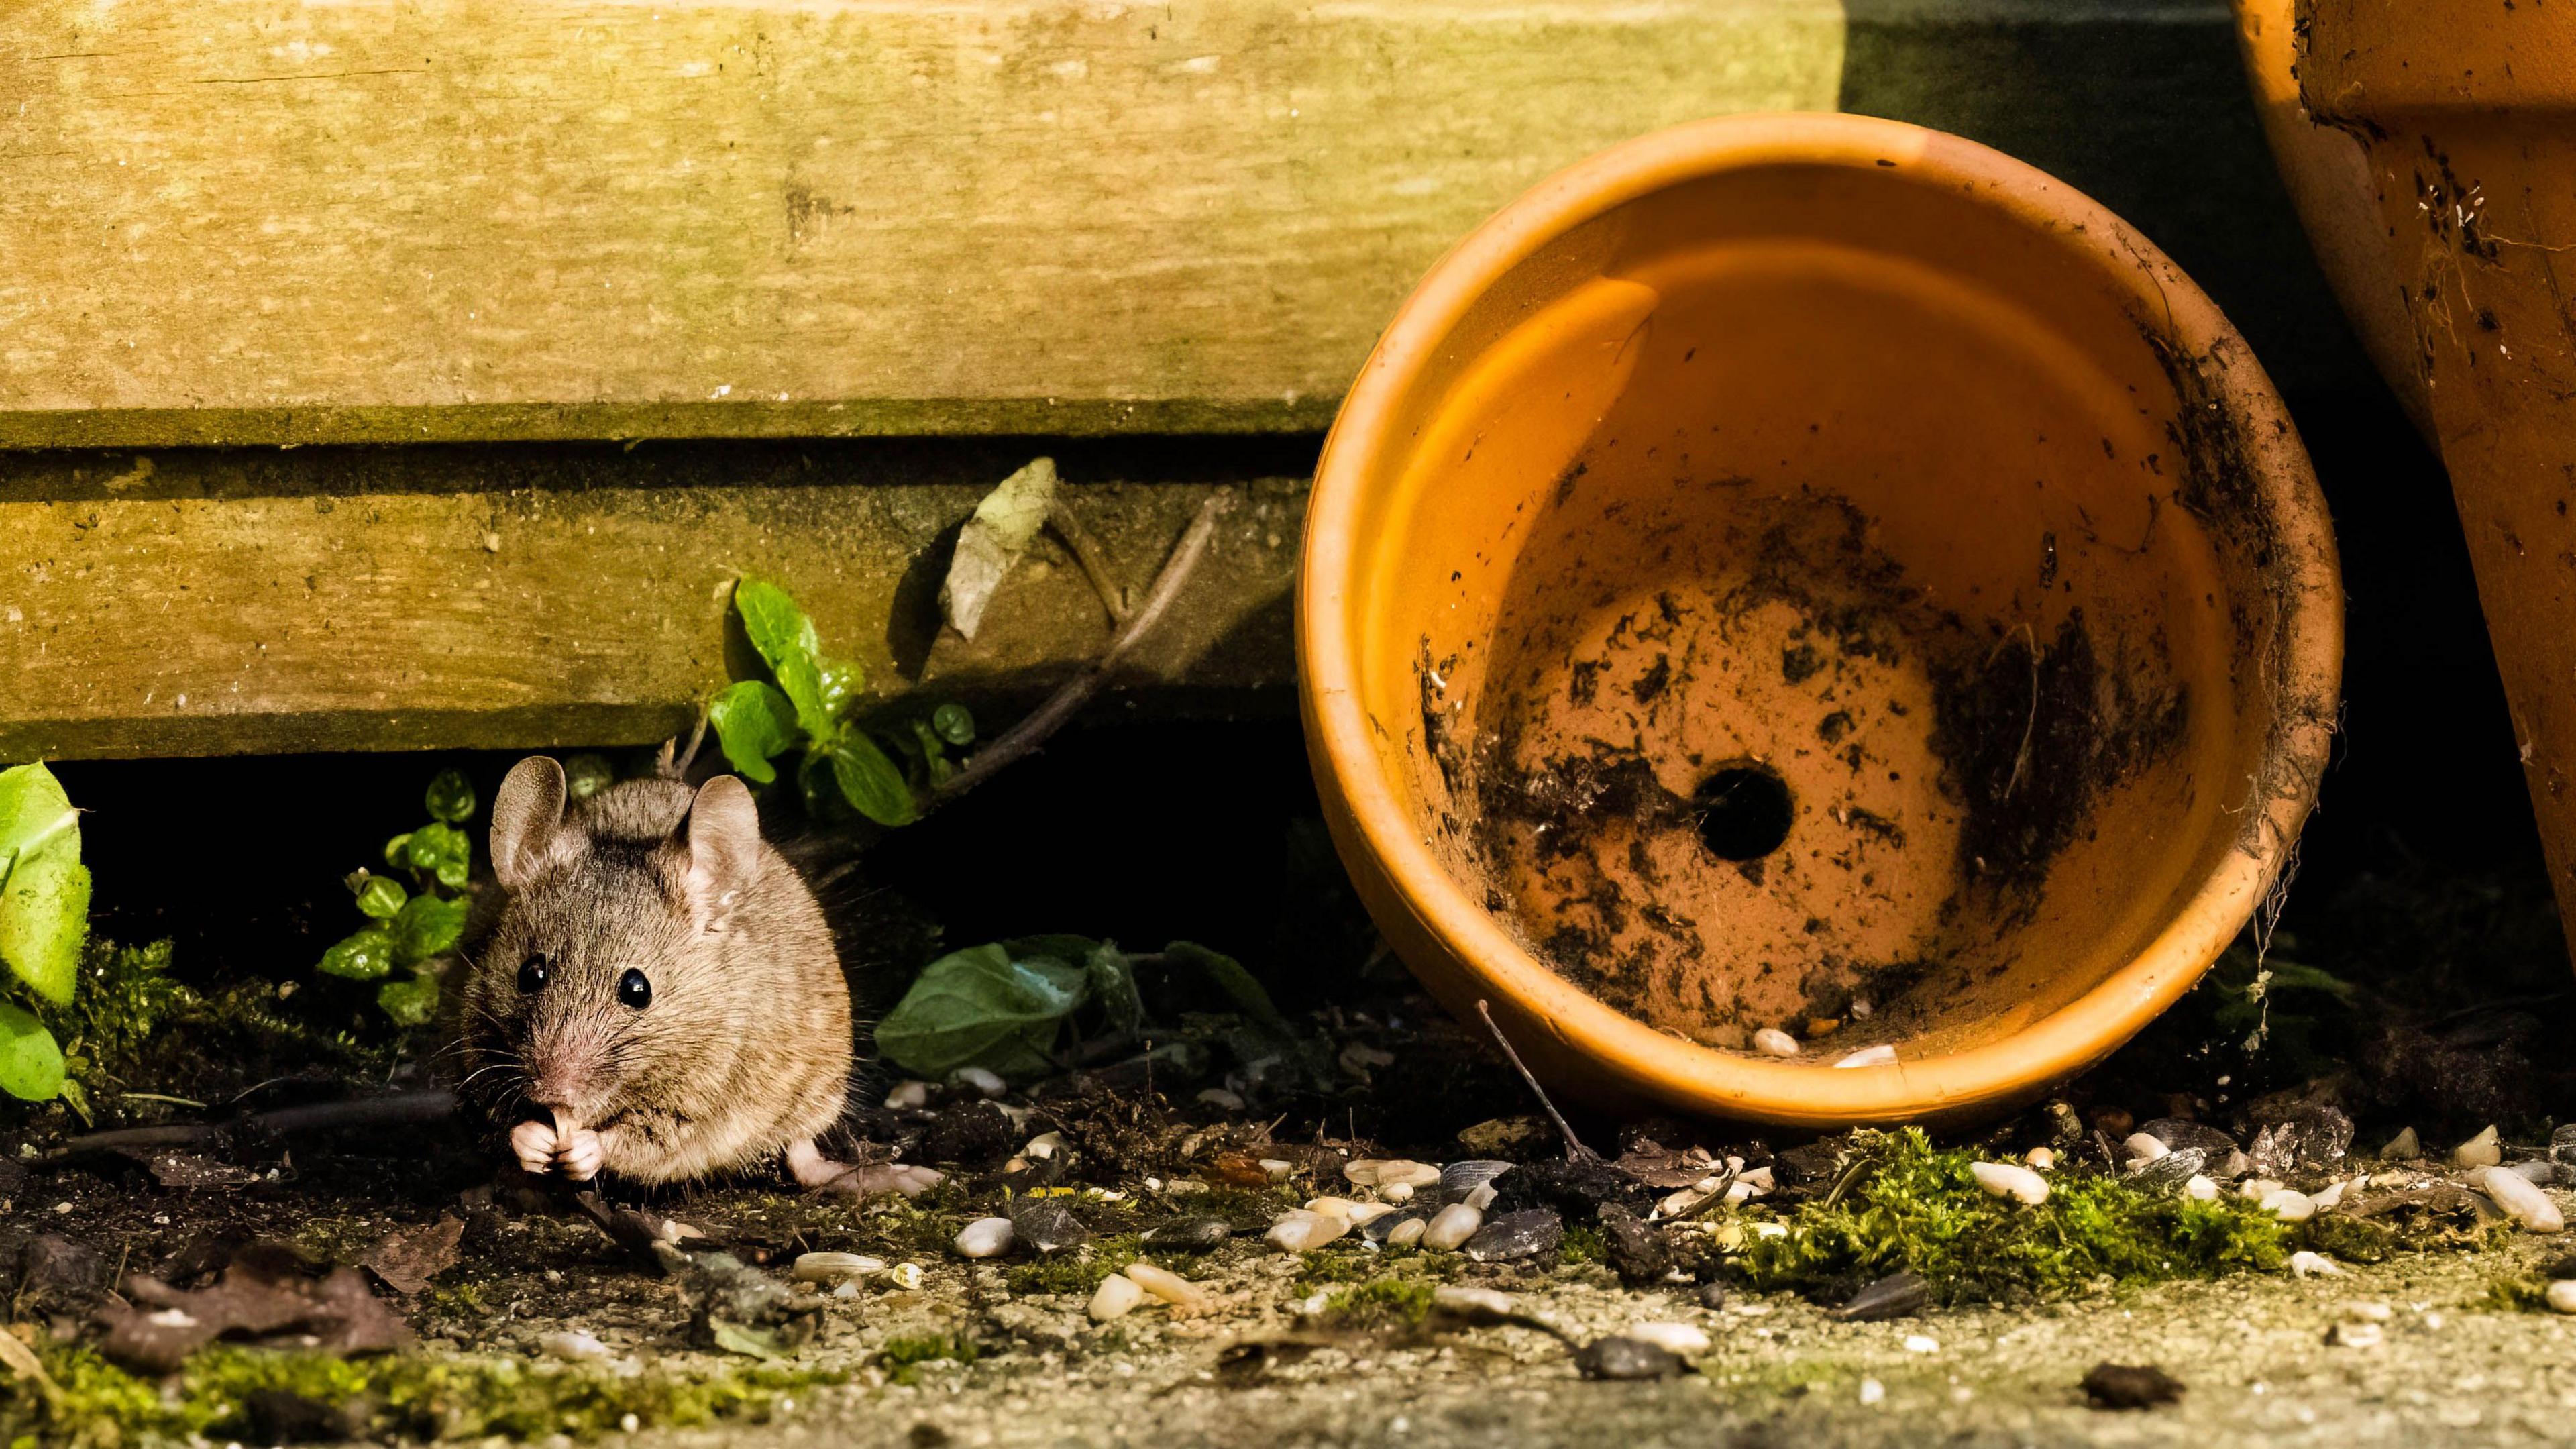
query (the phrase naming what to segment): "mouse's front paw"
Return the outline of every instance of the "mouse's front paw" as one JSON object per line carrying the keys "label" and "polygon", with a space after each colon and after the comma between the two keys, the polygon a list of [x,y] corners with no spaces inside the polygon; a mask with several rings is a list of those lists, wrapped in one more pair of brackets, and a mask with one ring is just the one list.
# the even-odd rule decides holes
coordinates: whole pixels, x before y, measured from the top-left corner
{"label": "mouse's front paw", "polygon": [[510,1133],[510,1145],[522,1170],[532,1174],[542,1174],[548,1171],[556,1154],[558,1135],[550,1123],[532,1120],[518,1124]]}
{"label": "mouse's front paw", "polygon": [[604,1150],[598,1134],[587,1128],[577,1128],[560,1140],[555,1157],[567,1178],[574,1181],[588,1181],[597,1176],[604,1163]]}

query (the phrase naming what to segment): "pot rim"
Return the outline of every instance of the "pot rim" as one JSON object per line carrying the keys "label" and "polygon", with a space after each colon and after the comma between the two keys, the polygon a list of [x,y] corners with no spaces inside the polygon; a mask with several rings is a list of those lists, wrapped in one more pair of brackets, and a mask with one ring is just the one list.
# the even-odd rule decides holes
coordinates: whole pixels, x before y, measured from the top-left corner
{"label": "pot rim", "polygon": [[1357,528],[1368,458],[1385,449],[1395,406],[1472,304],[1512,268],[1565,231],[1657,191],[1727,172],[1789,164],[1942,181],[2028,226],[2052,231],[2136,299],[2138,317],[2165,316],[2164,335],[2185,357],[2232,350],[2215,397],[2233,416],[2283,556],[2294,561],[2298,587],[2282,599],[2281,654],[2268,680],[2276,702],[2336,696],[2341,656],[2341,597],[2328,514],[2304,450],[2270,381],[2216,306],[2162,252],[2095,201],[2043,172],[1969,140],[1897,122],[1837,113],[1773,113],[1700,120],[1634,139],[1556,173],[1505,207],[1439,259],[1398,311],[1352,385],[1323,448],[1310,498],[1296,604],[1299,681],[1312,755],[1330,806],[1337,792],[1353,839],[1476,994],[1513,1004],[1623,1090],[1714,1115],[1820,1127],[1953,1116],[2026,1099],[2108,1055],[2190,988],[2252,915],[2295,841],[2327,759],[2332,720],[2282,713],[2273,730],[2301,785],[2266,798],[2259,849],[2232,849],[2137,957],[2069,1004],[1980,1047],[1877,1066],[1837,1069],[1821,1056],[1784,1060],[1723,1051],[1674,1038],[1589,996],[1532,956],[1445,869],[1417,833],[1377,760],[1359,695],[1349,607],[1354,566],[1375,547]]}

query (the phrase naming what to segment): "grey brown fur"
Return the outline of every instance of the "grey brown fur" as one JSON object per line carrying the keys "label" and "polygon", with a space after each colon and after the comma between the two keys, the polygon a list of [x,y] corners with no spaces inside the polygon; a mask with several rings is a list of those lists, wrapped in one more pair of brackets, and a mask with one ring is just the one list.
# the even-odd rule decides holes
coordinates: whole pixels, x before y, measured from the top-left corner
{"label": "grey brown fur", "polygon": [[[743,783],[726,775],[697,788],[671,777],[626,781],[566,808],[564,777],[553,761],[537,756],[515,766],[493,804],[492,860],[507,901],[465,980],[457,1011],[463,1086],[495,1111],[524,1167],[585,1180],[601,1171],[648,1185],[683,1181],[780,1158],[806,1186],[916,1191],[937,1176],[903,1168],[862,1173],[822,1159],[813,1140],[840,1117],[853,1061],[850,996],[823,912],[796,870],[760,835],[756,810]],[[651,999],[641,1010],[620,999],[619,980],[630,968],[645,973]],[[545,960],[544,985],[522,991],[522,968],[532,957]]]}

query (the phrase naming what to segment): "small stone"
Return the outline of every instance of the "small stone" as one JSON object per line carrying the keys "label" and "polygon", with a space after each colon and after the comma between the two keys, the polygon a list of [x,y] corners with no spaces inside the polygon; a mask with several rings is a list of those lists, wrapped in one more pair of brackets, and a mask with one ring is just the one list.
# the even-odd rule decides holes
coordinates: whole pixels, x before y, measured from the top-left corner
{"label": "small stone", "polygon": [[1305,1252],[1341,1237],[1350,1230],[1348,1219],[1293,1208],[1280,1216],[1265,1233],[1265,1240],[1284,1252]]}
{"label": "small stone", "polygon": [[2482,1192],[2529,1233],[2550,1234],[2564,1231],[2565,1223],[2561,1211],[2544,1191],[2513,1171],[2497,1166],[2487,1166],[2470,1174],[2470,1184]]}
{"label": "small stone", "polygon": [[1695,1297],[1702,1308],[1713,1312],[1723,1310],[1728,1304],[1728,1287],[1724,1282],[1713,1281],[1700,1284]]}
{"label": "small stone", "polygon": [[834,1286],[847,1282],[856,1282],[881,1271],[887,1266],[882,1259],[844,1252],[813,1252],[799,1255],[792,1264],[791,1275],[794,1281]]}
{"label": "small stone", "polygon": [[1912,1315],[1929,1304],[1930,1294],[1928,1282],[1918,1274],[1908,1271],[1888,1276],[1865,1286],[1832,1315],[1842,1321],[1871,1321]]}
{"label": "small stone", "polygon": [[1482,1210],[1460,1203],[1452,1203],[1430,1219],[1420,1240],[1422,1246],[1428,1249],[1444,1251],[1453,1250],[1465,1243],[1481,1229],[1483,1222]]}
{"label": "small stone", "polygon": [[1927,1355],[1938,1353],[1940,1345],[1937,1340],[1927,1335],[1907,1335],[1901,1346],[1908,1352]]}
{"label": "small stone", "polygon": [[1146,1295],[1142,1286],[1124,1274],[1111,1274],[1102,1279],[1088,1305],[1087,1312],[1094,1321],[1107,1322],[1126,1315],[1142,1303]]}
{"label": "small stone", "polygon": [[2395,1161],[2406,1161],[2418,1158],[2422,1155],[2420,1140],[2415,1128],[2410,1125],[2402,1130],[2381,1148],[2378,1155],[2384,1160]]}
{"label": "small stone", "polygon": [[1579,1349],[1574,1356],[1575,1365],[1585,1378],[1605,1380],[1644,1380],[1665,1378],[1681,1373],[1686,1367],[1682,1359],[1663,1347],[1624,1336],[1610,1336],[1595,1340]]}
{"label": "small stone", "polygon": [[955,1070],[949,1077],[950,1084],[971,1090],[988,1100],[998,1099],[1008,1093],[1007,1083],[1001,1076],[983,1067],[970,1065]]}
{"label": "small stone", "polygon": [[1797,1056],[1801,1050],[1800,1042],[1788,1032],[1775,1028],[1762,1028],[1753,1034],[1753,1043],[1757,1050],[1765,1054],[1784,1058]]}
{"label": "small stone", "polygon": [[1295,1164],[1290,1160],[1270,1158],[1257,1159],[1259,1168],[1264,1172],[1271,1182],[1284,1182],[1295,1173]]}
{"label": "small stone", "polygon": [[1694,1325],[1665,1321],[1650,1321],[1632,1325],[1625,1333],[1625,1337],[1662,1348],[1668,1352],[1685,1358],[1707,1353],[1713,1345],[1706,1331]]}
{"label": "small stone", "polygon": [[1227,1112],[1243,1112],[1247,1105],[1245,1099],[1233,1092],[1223,1088],[1211,1087],[1197,1092],[1195,1100]]}
{"label": "small stone", "polygon": [[1434,1165],[1407,1159],[1355,1159],[1344,1165],[1344,1176],[1355,1185],[1381,1187],[1400,1185],[1415,1188],[1439,1185],[1442,1179],[1442,1169]]}
{"label": "small stone", "polygon": [[2341,1276],[2344,1272],[2338,1264],[2320,1254],[2310,1251],[2299,1251],[2291,1256],[2288,1266],[2293,1275],[2300,1278],[2316,1276]]}
{"label": "small stone", "polygon": [[1850,1053],[1834,1063],[1835,1068],[1858,1068],[1893,1063],[1897,1061],[1897,1050],[1892,1044],[1880,1044]]}
{"label": "small stone", "polygon": [[2199,1148],[2207,1153],[2221,1156],[2238,1148],[2235,1139],[2220,1129],[2184,1118],[2163,1117],[2142,1124],[2130,1140],[2133,1145],[2138,1135],[2150,1136],[2170,1149]]}
{"label": "small stone", "polygon": [[2364,1349],[2379,1347],[2384,1341],[2385,1331],[2380,1324],[2373,1322],[2359,1323],[2338,1323],[2328,1330],[2324,1341],[2330,1346]]}
{"label": "small stone", "polygon": [[881,1276],[881,1281],[889,1288],[900,1291],[918,1291],[924,1284],[924,1271],[919,1264],[911,1262],[901,1262],[887,1269]]}
{"label": "small stone", "polygon": [[1122,1273],[1152,1295],[1166,1302],[1182,1306],[1195,1306],[1206,1301],[1206,1289],[1178,1274],[1145,1262],[1130,1263]]}
{"label": "small stone", "polygon": [[2200,1148],[2173,1149],[2142,1163],[2133,1161],[2130,1182],[2141,1191],[2163,1193],[2179,1191],[2195,1176],[2203,1175],[2206,1153]]}
{"label": "small stone", "polygon": [[2559,1183],[2569,1175],[2558,1163],[2548,1159],[2536,1159],[2509,1165],[2506,1169],[2524,1178],[2537,1187],[2548,1187]]}
{"label": "small stone", "polygon": [[2491,1124],[2478,1134],[2454,1149],[2452,1156],[2456,1165],[2465,1168],[2475,1168],[2495,1165],[2501,1162],[2501,1150],[2497,1128]]}
{"label": "small stone", "polygon": [[640,1415],[630,1411],[621,1415],[619,1422],[621,1431],[630,1435],[639,1432],[641,1425]]}
{"label": "small stone", "polygon": [[2576,1279],[2560,1279],[2551,1282],[2545,1291],[2544,1298],[2547,1307],[2556,1313],[2576,1315]]}
{"label": "small stone", "polygon": [[2220,1185],[2213,1179],[2205,1175],[2194,1175],[2185,1181],[2184,1194],[2193,1200],[2205,1202],[2215,1201],[2220,1195]]}
{"label": "small stone", "polygon": [[1874,1378],[1863,1378],[1858,1385],[1858,1401],[1864,1406],[1874,1406],[1884,1401],[1886,1393],[1883,1383]]}
{"label": "small stone", "polygon": [[2394,1311],[2385,1303],[2366,1300],[2352,1300],[2343,1305],[2349,1320],[2384,1323],[2393,1321]]}
{"label": "small stone", "polygon": [[1150,1251],[1196,1253],[1210,1251],[1226,1242],[1233,1230],[1227,1218],[1212,1216],[1193,1216],[1168,1221],[1146,1231],[1141,1238],[1142,1245]]}
{"label": "small stone", "polygon": [[1978,1162],[1970,1165],[1970,1172],[1981,1188],[1991,1196],[2011,1198],[2026,1205],[2036,1206],[2045,1202],[2050,1194],[2049,1184],[2036,1172],[2025,1166],[2004,1163]]}
{"label": "small stone", "polygon": [[1075,1217],[1064,1198],[1052,1196],[1014,1198],[1006,1209],[1019,1244],[1041,1255],[1060,1252],[1088,1242],[1093,1235],[1089,1229]]}
{"label": "small stone", "polygon": [[935,1089],[931,1083],[918,1080],[906,1080],[897,1083],[888,1093],[884,1101],[886,1108],[902,1111],[919,1110],[926,1107]]}
{"label": "small stone", "polygon": [[2105,1362],[2088,1371],[2080,1383],[2093,1407],[2112,1410],[2146,1409],[2178,1401],[2186,1386],[2158,1367],[2147,1365],[2122,1365]]}
{"label": "small stone", "polygon": [[1619,1204],[1605,1203],[1599,1207],[1595,1223],[1603,1236],[1606,1259],[1625,1284],[1641,1286],[1662,1280],[1673,1266],[1673,1254],[1662,1233]]}
{"label": "small stone", "polygon": [[539,1348],[549,1356],[569,1362],[601,1362],[613,1357],[613,1351],[594,1335],[584,1331],[569,1330],[546,1333],[539,1338]]}
{"label": "small stone", "polygon": [[2291,1189],[2281,1188],[2265,1195],[2258,1205],[2285,1221],[2294,1222],[2305,1221],[2314,1216],[2317,1209],[2314,1201],[2304,1194]]}
{"label": "small stone", "polygon": [[1012,1220],[1004,1217],[986,1217],[970,1223],[958,1233],[953,1245],[960,1255],[972,1259],[993,1258],[1008,1252],[1014,1244],[1015,1232]]}
{"label": "small stone", "polygon": [[1535,1208],[1501,1214],[1487,1221],[1459,1248],[1463,1256],[1474,1262],[1508,1261],[1531,1257],[1555,1250],[1564,1239],[1560,1216],[1551,1209]]}

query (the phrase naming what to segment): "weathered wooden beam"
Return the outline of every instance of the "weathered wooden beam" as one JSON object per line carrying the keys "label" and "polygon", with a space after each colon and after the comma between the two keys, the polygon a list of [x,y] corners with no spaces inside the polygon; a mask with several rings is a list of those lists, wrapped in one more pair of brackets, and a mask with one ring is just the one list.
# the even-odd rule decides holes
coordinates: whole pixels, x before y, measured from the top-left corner
{"label": "weathered wooden beam", "polygon": [[0,447],[989,432],[1138,433],[1319,429],[1389,313],[1429,261],[1495,207],[1550,170],[1630,135],[1718,111],[1833,106],[1843,32],[1835,0],[1665,0],[1633,5],[1447,0],[1323,4],[1238,0],[1143,5],[1081,0],[542,0],[276,4],[273,0],[18,0],[0,20]]}
{"label": "weathered wooden beam", "polygon": [[[152,457],[46,454],[0,459],[0,759],[656,741],[688,727],[699,704],[747,661],[727,634],[727,586],[744,572],[776,579],[808,605],[832,651],[861,663],[879,695],[914,686],[971,700],[1033,692],[1088,660],[1108,637],[1109,618],[1083,571],[1046,535],[997,595],[974,644],[938,630],[936,589],[955,530],[1002,472],[996,450],[819,443],[564,448],[317,449],[282,452],[179,451]],[[1288,604],[1304,481],[1203,470],[1204,481],[1175,481],[1193,462],[1096,455],[1067,457],[1066,501],[1098,539],[1112,573],[1140,592],[1211,486],[1238,495],[1189,592],[1133,659],[1129,684],[1280,693],[1289,676]]]}

